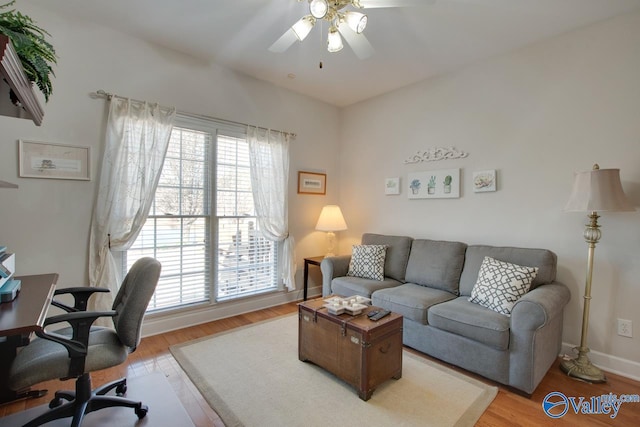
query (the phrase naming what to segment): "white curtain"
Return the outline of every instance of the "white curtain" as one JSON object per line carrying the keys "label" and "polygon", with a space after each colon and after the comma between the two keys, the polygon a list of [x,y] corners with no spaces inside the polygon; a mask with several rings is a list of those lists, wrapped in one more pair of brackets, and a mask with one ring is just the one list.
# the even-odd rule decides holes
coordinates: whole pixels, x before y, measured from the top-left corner
{"label": "white curtain", "polygon": [[289,134],[249,126],[247,130],[250,154],[251,181],[255,208],[259,229],[268,240],[279,242],[283,242],[282,278],[285,285],[290,291],[295,289],[295,266],[294,238],[289,234],[288,219],[288,188],[289,166]]}
{"label": "white curtain", "polygon": [[168,145],[175,115],[175,108],[166,108],[151,104],[115,97],[111,97],[110,105],[97,199],[94,208],[90,236],[89,273],[90,285],[110,288],[111,294],[95,294],[91,300],[92,309],[101,311],[110,309],[115,295],[121,282],[121,278],[111,251],[120,251],[127,250],[135,240],[145,222],[154,197]]}

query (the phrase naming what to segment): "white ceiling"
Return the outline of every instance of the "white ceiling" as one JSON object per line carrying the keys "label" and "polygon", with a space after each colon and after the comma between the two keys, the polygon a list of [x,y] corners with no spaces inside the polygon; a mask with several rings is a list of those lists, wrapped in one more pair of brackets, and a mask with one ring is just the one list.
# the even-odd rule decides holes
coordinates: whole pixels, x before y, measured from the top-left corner
{"label": "white ceiling", "polygon": [[76,18],[102,24],[160,45],[220,64],[246,74],[338,106],[345,106],[474,62],[509,51],[570,30],[640,8],[640,0],[424,0],[414,7],[367,9],[368,23],[364,33],[376,52],[370,57],[360,61],[346,44],[341,52],[330,54],[326,51],[326,23],[316,25],[305,41],[296,43],[283,54],[268,51],[269,46],[297,20],[308,12],[308,2],[293,0],[71,0],[60,1],[30,0],[28,2],[70,18]]}

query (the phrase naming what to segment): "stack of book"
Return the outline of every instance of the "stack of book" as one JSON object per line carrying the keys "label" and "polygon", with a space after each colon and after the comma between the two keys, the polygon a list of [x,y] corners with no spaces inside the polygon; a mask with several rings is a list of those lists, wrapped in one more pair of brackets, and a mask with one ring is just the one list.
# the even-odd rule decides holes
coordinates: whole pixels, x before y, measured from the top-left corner
{"label": "stack of book", "polygon": [[20,290],[21,281],[13,278],[15,270],[15,254],[7,252],[6,246],[0,246],[0,303],[9,302],[14,300]]}

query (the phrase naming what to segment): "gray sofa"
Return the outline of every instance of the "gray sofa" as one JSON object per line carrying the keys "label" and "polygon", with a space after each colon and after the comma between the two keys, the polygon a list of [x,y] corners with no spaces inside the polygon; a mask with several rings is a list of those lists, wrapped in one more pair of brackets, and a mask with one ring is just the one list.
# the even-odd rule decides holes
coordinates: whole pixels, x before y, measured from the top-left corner
{"label": "gray sofa", "polygon": [[[379,281],[348,276],[350,256],[326,257],[321,264],[323,279],[323,295],[337,294],[344,296],[360,295],[371,297],[374,304],[404,315],[403,341],[405,345],[531,395],[560,352],[564,309],[570,298],[570,292],[566,286],[555,281],[557,262],[556,255],[550,250],[476,245],[469,245],[460,242],[438,241],[367,233],[362,236],[362,244],[382,244],[387,246],[383,281]],[[515,264],[538,268],[538,273],[532,283],[530,290],[514,304],[510,317],[471,302],[469,298],[485,256]]]}

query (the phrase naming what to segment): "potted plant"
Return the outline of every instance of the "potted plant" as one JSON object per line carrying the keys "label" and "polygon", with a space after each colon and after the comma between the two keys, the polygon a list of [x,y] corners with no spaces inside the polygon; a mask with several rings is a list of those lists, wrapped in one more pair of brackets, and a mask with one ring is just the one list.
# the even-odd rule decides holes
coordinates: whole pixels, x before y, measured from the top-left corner
{"label": "potted plant", "polygon": [[431,176],[427,186],[428,194],[434,194],[435,192],[436,181],[436,177],[435,176]]}
{"label": "potted plant", "polygon": [[421,184],[421,183],[419,179],[413,179],[410,185],[410,189],[412,190],[412,194],[418,194]]}
{"label": "potted plant", "polygon": [[[8,8],[15,4],[15,0],[0,6],[0,34],[6,35],[10,40],[21,62],[28,79],[37,86],[44,96],[47,102],[52,92],[52,84],[50,76],[55,76],[52,65],[57,63],[57,57],[54,47],[44,38],[50,35],[47,31],[37,26],[31,18]],[[17,99],[12,92],[12,102],[17,103]]]}
{"label": "potted plant", "polygon": [[448,175],[447,175],[444,180],[443,185],[444,183],[444,190],[443,190],[445,194],[451,193],[451,188],[452,176]]}

